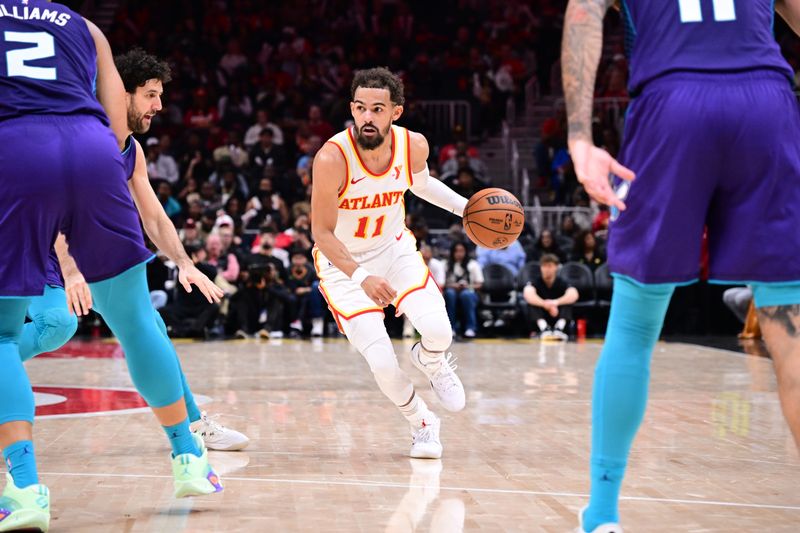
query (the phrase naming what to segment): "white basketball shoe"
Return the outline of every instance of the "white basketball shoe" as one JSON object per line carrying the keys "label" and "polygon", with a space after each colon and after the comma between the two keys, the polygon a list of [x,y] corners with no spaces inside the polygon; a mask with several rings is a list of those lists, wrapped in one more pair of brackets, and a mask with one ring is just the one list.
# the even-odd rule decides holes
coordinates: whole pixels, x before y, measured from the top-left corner
{"label": "white basketball shoe", "polygon": [[249,438],[242,433],[227,427],[219,423],[212,417],[208,416],[206,412],[202,410],[201,418],[190,425],[191,431],[201,437],[207,449],[219,451],[234,451],[241,450],[247,447],[249,443]]}
{"label": "white basketball shoe", "polygon": [[590,532],[585,532],[583,525],[583,515],[588,508],[588,504],[579,511],[579,529],[574,533],[624,533],[622,527],[617,523],[604,523],[600,525],[595,528]]}
{"label": "white basketball shoe", "polygon": [[449,411],[457,412],[465,408],[465,394],[463,386],[455,371],[456,367],[454,358],[450,352],[444,355],[434,362],[425,364],[421,359],[421,343],[417,342],[411,349],[410,356],[412,364],[426,375],[430,381],[431,387],[436,394],[442,406]]}
{"label": "white basketball shoe", "polygon": [[441,459],[443,448],[439,436],[441,423],[439,419],[431,413],[430,417],[422,420],[421,427],[417,428],[411,427],[412,439],[412,444],[410,452],[410,457],[420,459]]}

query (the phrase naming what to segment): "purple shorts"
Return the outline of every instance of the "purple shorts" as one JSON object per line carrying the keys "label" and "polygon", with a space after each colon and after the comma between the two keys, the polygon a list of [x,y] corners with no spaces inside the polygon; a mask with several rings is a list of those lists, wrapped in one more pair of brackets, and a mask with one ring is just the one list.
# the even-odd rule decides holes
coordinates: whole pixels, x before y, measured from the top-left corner
{"label": "purple shorts", "polygon": [[680,283],[698,279],[704,227],[708,228],[710,280],[725,282],[776,282],[800,280],[800,110],[794,93],[783,74],[764,70],[732,74],[675,73],[651,82],[630,105],[626,119],[625,138],[618,160],[637,174],[625,197],[627,209],[611,219],[607,259],[612,272],[646,283]]}
{"label": "purple shorts", "polygon": [[59,230],[66,235],[71,254],[88,282],[96,282],[110,278],[150,258],[152,254],[145,246],[137,212],[127,188],[127,178],[118,146],[112,132],[95,117],[33,115],[0,123],[0,209],[0,296],[39,296],[50,279],[48,266],[50,251]]}

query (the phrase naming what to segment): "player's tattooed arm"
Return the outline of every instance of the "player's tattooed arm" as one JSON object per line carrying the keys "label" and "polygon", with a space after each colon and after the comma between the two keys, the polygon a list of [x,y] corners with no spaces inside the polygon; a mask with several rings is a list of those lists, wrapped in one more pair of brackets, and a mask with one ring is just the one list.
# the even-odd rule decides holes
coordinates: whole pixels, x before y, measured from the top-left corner
{"label": "player's tattooed arm", "polygon": [[768,322],[773,322],[781,327],[790,338],[800,338],[800,305],[786,305],[782,306],[777,306],[758,308],[759,321],[764,325]]}
{"label": "player's tattooed arm", "polygon": [[563,84],[567,109],[569,136],[571,140],[581,140],[592,141],[591,126],[594,90],[597,70],[602,51],[603,21],[606,12],[616,0],[570,0],[565,16],[561,58]]}
{"label": "player's tattooed arm", "polygon": [[775,9],[778,13],[797,35],[800,35],[800,0],[777,0],[775,3]]}

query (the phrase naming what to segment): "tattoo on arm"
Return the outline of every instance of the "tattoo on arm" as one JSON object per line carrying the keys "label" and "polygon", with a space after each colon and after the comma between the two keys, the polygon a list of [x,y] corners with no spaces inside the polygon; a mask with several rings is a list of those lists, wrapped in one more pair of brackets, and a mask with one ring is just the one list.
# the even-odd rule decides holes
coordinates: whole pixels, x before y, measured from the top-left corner
{"label": "tattoo on arm", "polygon": [[758,311],[759,320],[763,323],[767,321],[773,321],[784,328],[787,334],[791,337],[796,338],[800,338],[800,305],[796,304],[794,305],[776,306],[759,308]]}
{"label": "tattoo on arm", "polygon": [[602,50],[603,20],[605,12],[616,0],[570,0],[565,16],[561,55],[563,84],[567,110],[569,135],[570,139],[592,140],[591,129],[592,109],[596,75]]}

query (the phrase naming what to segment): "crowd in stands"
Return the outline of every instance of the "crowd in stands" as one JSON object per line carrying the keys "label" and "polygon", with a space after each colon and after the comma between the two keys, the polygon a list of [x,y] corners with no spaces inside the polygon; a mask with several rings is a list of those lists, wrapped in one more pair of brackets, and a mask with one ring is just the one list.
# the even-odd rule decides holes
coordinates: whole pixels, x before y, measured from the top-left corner
{"label": "crowd in stands", "polygon": [[[349,124],[349,85],[354,70],[381,64],[402,75],[407,101],[400,124],[427,135],[431,145],[430,172],[467,198],[494,181],[480,153],[480,139],[498,130],[509,100],[520,102],[526,82],[534,78],[543,94],[560,94],[559,56],[561,19],[567,0],[515,1],[447,0],[431,4],[385,1],[309,1],[286,4],[245,0],[222,2],[216,0],[160,2],[145,0],[121,8],[109,33],[113,50],[122,52],[138,46],[170,63],[173,80],[165,86],[164,109],[155,117],[151,131],[140,138],[154,190],[196,263],[226,290],[222,306],[211,305],[174,283],[174,270],[160,257],[149,266],[153,300],[175,335],[262,336],[333,334],[335,326],[321,297],[311,255],[313,243],[309,222],[313,156],[326,139]],[[514,280],[513,295],[517,308],[532,304],[522,287],[546,276],[540,269],[554,257],[563,272],[573,272],[572,262],[583,266],[593,276],[603,270],[610,212],[592,203],[574,175],[567,149],[564,111],[556,106],[553,117],[543,122],[535,157],[542,203],[579,207],[535,234],[529,228],[517,244],[500,251],[476,249],[457,224],[458,219],[412,197],[407,198],[408,225],[416,237],[444,294],[455,330],[464,337],[537,331],[533,312],[509,327],[509,315],[493,282],[496,268],[505,268]],[[451,132],[433,131],[419,102],[439,98],[467,99],[472,109],[472,132],[460,127]],[[623,40],[611,38],[602,58],[596,96],[626,99],[627,64]],[[596,142],[616,155],[621,139],[620,107],[598,105],[594,124]],[[777,24],[778,37],[788,57],[800,57],[800,46]],[[609,16],[606,35],[622,35],[622,21]],[[577,305],[596,296],[582,291]]]}

